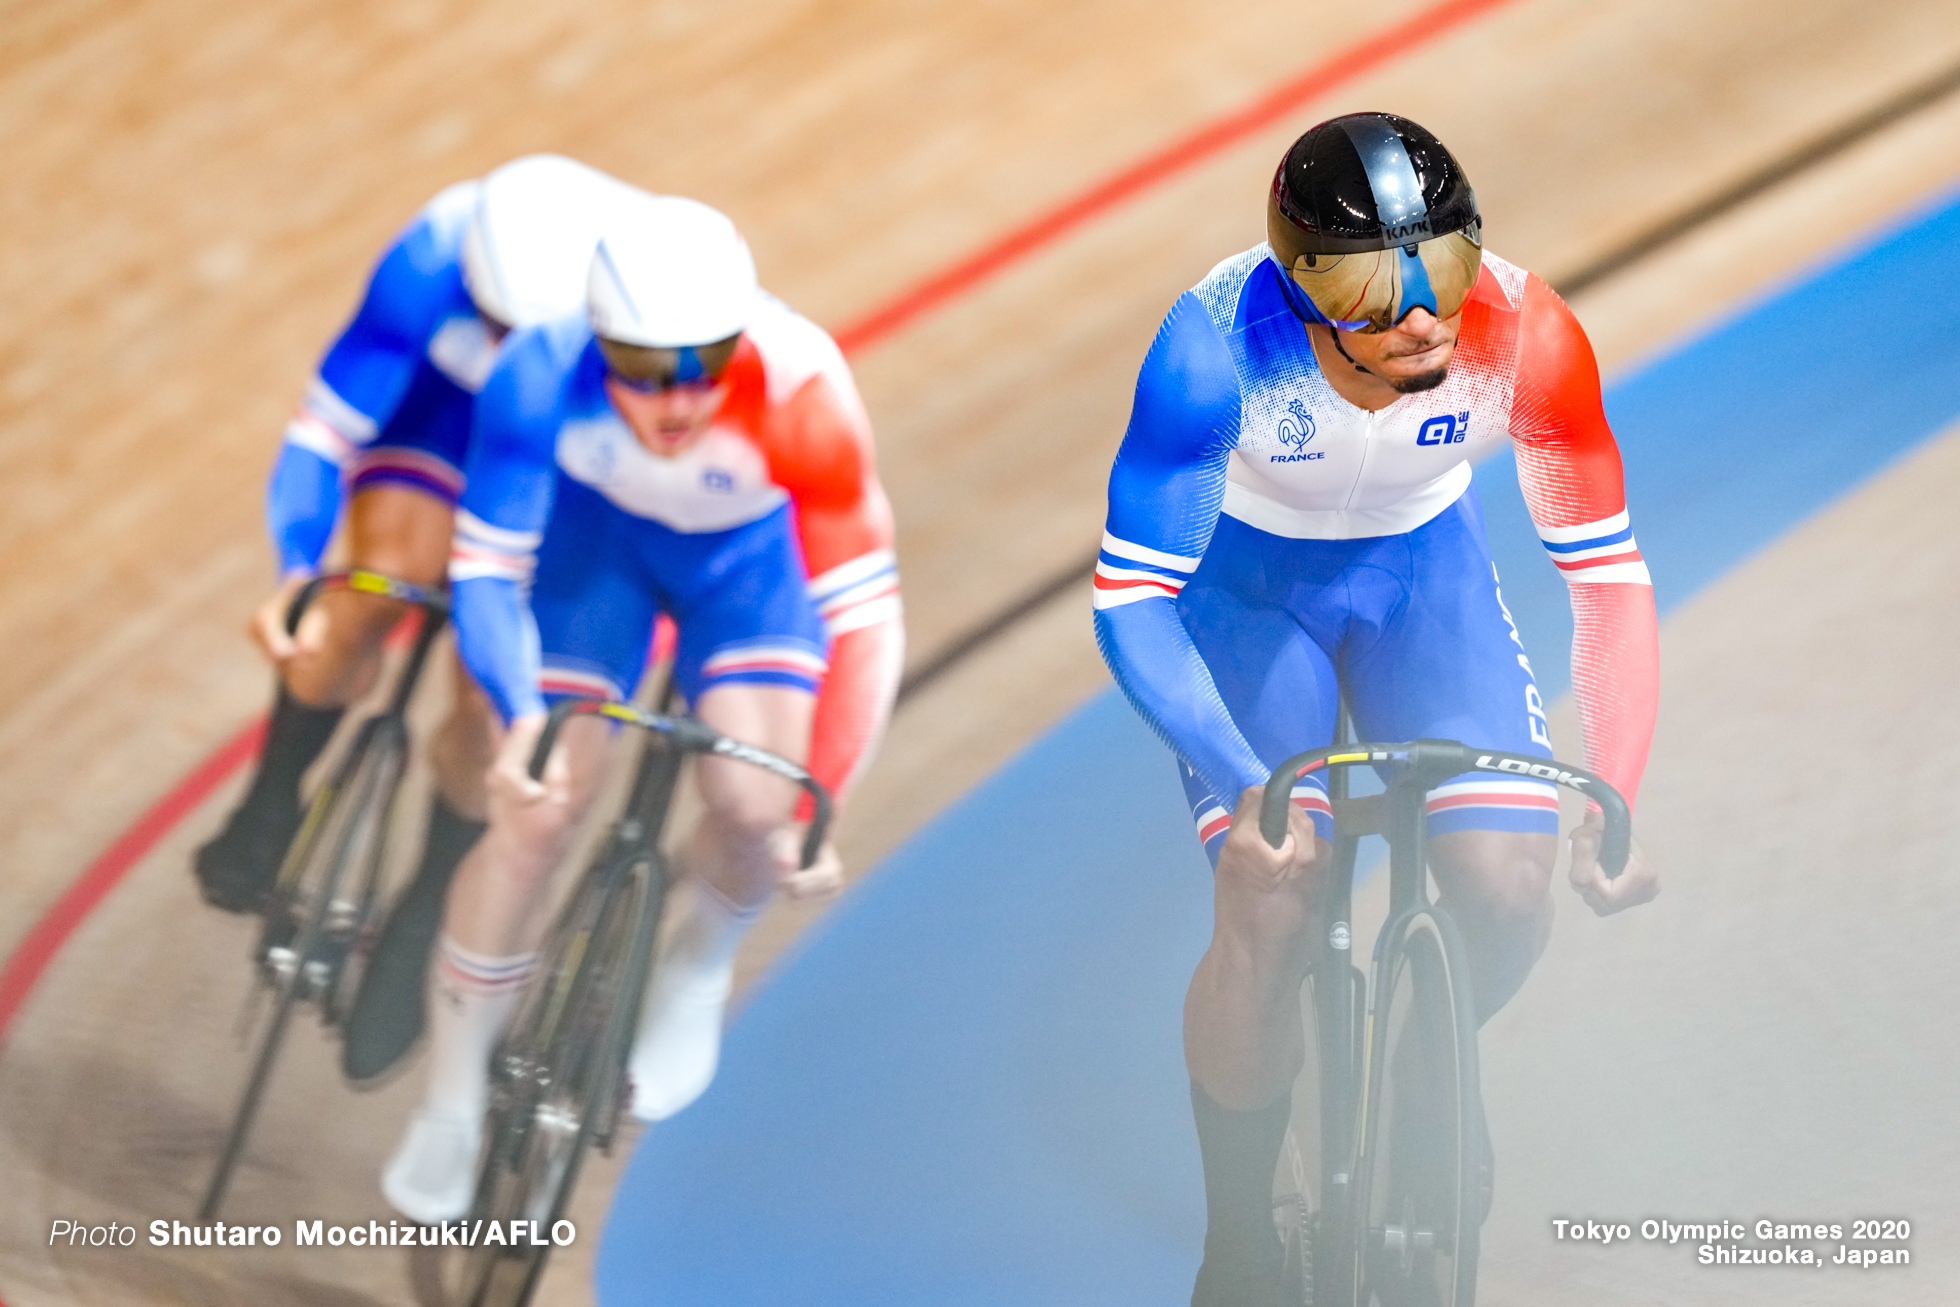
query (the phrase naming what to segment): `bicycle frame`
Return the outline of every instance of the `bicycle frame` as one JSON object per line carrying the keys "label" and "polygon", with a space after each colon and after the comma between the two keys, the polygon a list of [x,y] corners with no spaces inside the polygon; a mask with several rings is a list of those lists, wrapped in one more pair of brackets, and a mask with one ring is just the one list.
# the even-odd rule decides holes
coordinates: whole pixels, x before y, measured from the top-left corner
{"label": "bicycle frame", "polygon": [[[1609,878],[1622,872],[1630,850],[1630,820],[1625,801],[1607,782],[1590,773],[1534,756],[1470,748],[1456,741],[1422,740],[1390,745],[1350,743],[1351,727],[1344,707],[1337,722],[1335,745],[1294,756],[1274,770],[1264,790],[1260,821],[1262,834],[1273,849],[1285,843],[1292,789],[1299,778],[1324,770],[1334,821],[1333,861],[1322,897],[1323,938],[1318,942],[1312,975],[1319,1064],[1320,1177],[1320,1241],[1326,1250],[1352,1249],[1356,1233],[1355,1176],[1366,1137],[1374,1001],[1351,959],[1352,890],[1359,842],[1366,834],[1384,834],[1390,846],[1389,924],[1430,903],[1427,887],[1426,813],[1428,789],[1454,776],[1476,771],[1532,777],[1580,790],[1600,806],[1608,823],[1599,858]],[[1313,1288],[1316,1302],[1354,1302],[1354,1259],[1339,1255],[1315,1258]],[[1390,770],[1385,793],[1379,798],[1351,799],[1346,768],[1363,765]]]}
{"label": "bicycle frame", "polygon": [[[362,723],[347,751],[309,803],[306,818],[283,859],[277,883],[281,896],[295,887],[291,883],[318,832],[319,823],[335,795],[347,786],[366,751],[383,745],[407,752],[406,710],[434,644],[448,618],[448,603],[444,593],[364,569],[313,577],[296,593],[283,622],[289,635],[296,634],[303,614],[321,593],[333,589],[344,589],[415,605],[422,610],[421,621],[385,705]],[[273,914],[267,914],[265,932],[258,948],[277,966],[267,947],[273,927]],[[305,955],[303,950],[294,949],[294,960]]]}
{"label": "bicycle frame", "polygon": [[[625,1099],[625,1069],[639,1020],[663,906],[674,877],[659,846],[684,758],[689,753],[712,754],[752,764],[798,784],[811,797],[815,814],[803,842],[803,866],[812,865],[831,824],[832,800],[804,768],[760,749],[729,739],[689,716],[648,712],[626,703],[572,698],[554,706],[529,761],[529,774],[540,780],[565,723],[575,716],[596,716],[650,732],[623,816],[614,824],[569,900],[541,955],[548,960],[541,983],[529,992],[497,1054],[497,1083],[493,1085],[490,1133],[473,1206],[479,1214],[555,1221],[575,1183],[585,1147],[609,1148]],[[491,1250],[479,1248],[466,1259],[464,1307],[481,1307],[500,1280]],[[528,1302],[543,1271],[545,1251],[530,1255],[505,1304]],[[572,1112],[546,1112],[546,1097],[555,1090],[576,1099]],[[560,1131],[556,1145],[545,1135],[543,1148],[567,1151],[542,1155],[532,1147],[541,1124]],[[550,1154],[552,1163],[542,1174],[527,1173],[526,1162]],[[630,911],[632,919],[621,926],[621,911]]]}
{"label": "bicycle frame", "polygon": [[[449,610],[442,593],[362,569],[312,578],[296,595],[284,616],[287,634],[295,634],[305,610],[325,588],[343,588],[416,605],[423,611],[421,623],[385,707],[362,723],[350,747],[308,805],[307,815],[285,856],[255,944],[255,994],[260,986],[277,991],[278,999],[198,1213],[200,1221],[215,1219],[258,1112],[295,1005],[317,1000],[328,1023],[336,1020],[335,999],[346,959],[357,944],[378,885],[393,794],[382,795],[381,829],[365,876],[349,895],[342,890],[348,873],[348,851],[355,843],[352,824],[342,824],[328,872],[313,889],[313,901],[297,903],[301,874],[312,855],[314,842],[336,823],[327,818],[339,796],[353,783],[365,759],[376,750],[389,749],[405,756],[407,749],[406,708]],[[399,757],[392,777],[379,787],[393,791],[401,775]]]}

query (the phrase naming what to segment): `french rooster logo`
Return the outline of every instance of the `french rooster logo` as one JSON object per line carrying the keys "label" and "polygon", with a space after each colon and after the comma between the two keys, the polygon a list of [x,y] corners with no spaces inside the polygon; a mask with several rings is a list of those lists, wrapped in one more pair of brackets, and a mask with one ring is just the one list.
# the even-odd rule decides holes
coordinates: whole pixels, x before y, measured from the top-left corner
{"label": "french rooster logo", "polygon": [[1288,409],[1291,416],[1280,419],[1277,435],[1279,440],[1299,452],[1315,437],[1315,426],[1312,415],[1307,409],[1303,401],[1296,397],[1288,400]]}

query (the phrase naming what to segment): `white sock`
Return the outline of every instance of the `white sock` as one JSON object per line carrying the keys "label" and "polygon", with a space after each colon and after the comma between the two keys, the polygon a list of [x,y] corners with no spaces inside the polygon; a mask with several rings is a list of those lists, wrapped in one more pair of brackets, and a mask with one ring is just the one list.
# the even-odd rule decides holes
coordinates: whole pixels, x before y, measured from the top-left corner
{"label": "white sock", "polygon": [[435,1000],[431,1012],[431,1069],[424,1107],[441,1115],[472,1119],[481,1116],[487,1105],[489,1058],[535,968],[536,953],[491,958],[465,949],[445,933],[439,942]]}
{"label": "white sock", "polygon": [[657,963],[656,974],[667,973],[671,980],[682,981],[686,988],[725,989],[732,981],[734,959],[742,939],[760,914],[761,906],[738,908],[704,880],[695,879],[688,913],[676,924]]}

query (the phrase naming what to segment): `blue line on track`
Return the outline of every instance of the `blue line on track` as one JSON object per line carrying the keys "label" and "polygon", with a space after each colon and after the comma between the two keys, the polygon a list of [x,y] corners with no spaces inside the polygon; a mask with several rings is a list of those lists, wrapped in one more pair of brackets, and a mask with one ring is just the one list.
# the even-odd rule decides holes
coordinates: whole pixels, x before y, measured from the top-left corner
{"label": "blue line on track", "polygon": [[[1203,1233],[1202,1192],[1178,1042],[1182,991],[1209,932],[1209,885],[1168,756],[1112,691],[1075,713],[897,851],[779,966],[729,1032],[721,1078],[696,1106],[647,1135],[618,1193],[600,1254],[596,1287],[603,1307],[991,1307],[1185,1304]],[[1938,316],[1960,298],[1960,198],[1951,196],[1615,383],[1607,407],[1625,452],[1634,523],[1664,613],[1960,416],[1960,339]],[[1566,595],[1526,519],[1505,459],[1478,472],[1504,589],[1549,695],[1568,686]]]}

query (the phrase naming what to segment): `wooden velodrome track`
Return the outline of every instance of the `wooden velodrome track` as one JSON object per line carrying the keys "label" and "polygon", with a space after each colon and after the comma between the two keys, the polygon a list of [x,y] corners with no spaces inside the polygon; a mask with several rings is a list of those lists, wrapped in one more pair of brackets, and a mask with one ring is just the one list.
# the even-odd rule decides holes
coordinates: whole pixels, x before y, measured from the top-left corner
{"label": "wooden velodrome track", "polygon": [[[259,521],[261,486],[282,422],[388,235],[440,186],[528,150],[560,149],[652,189],[709,199],[744,226],[769,286],[822,323],[841,326],[1131,162],[1425,9],[1421,4],[1242,3],[909,5],[888,1],[657,5],[96,3],[19,0],[0,10],[0,306],[0,650],[0,950],[12,951],[80,873],[153,802],[263,707],[268,680],[239,631],[271,568]],[[1427,34],[857,352],[897,513],[914,665],[1088,553],[1100,527],[1102,481],[1141,355],[1166,305],[1215,261],[1260,238],[1260,191],[1281,145],[1305,124],[1346,108],[1390,107],[1436,129],[1475,178],[1492,248],[1558,281],[1960,60],[1960,24],[1946,0],[1595,4],[1573,0],[1459,4],[1450,30]],[[243,984],[247,928],[196,903],[184,859],[215,823],[229,789],[179,823],[73,936],[13,1013],[0,1063],[0,1295],[8,1304],[411,1302],[401,1255],[48,1250],[49,1221],[188,1217],[244,1067],[228,1035]],[[1697,722],[1796,759],[1805,740],[1899,717],[1943,748],[1927,775],[1955,773],[1951,677],[1924,628],[1887,639],[1899,602],[1951,611],[1960,583],[1951,565],[1848,573],[1846,544],[1934,555],[1960,461],[1948,440],[1736,574],[1668,626],[1668,704],[1644,817],[1678,889],[1704,873],[1695,853],[1742,820],[1773,828],[1775,908],[1801,950],[1829,949],[1852,864],[1930,873],[1942,827],[1931,815],[1852,840],[1845,815],[1881,799],[1876,777],[1824,804],[1805,799],[1801,761],[1722,808],[1695,794]],[[1924,105],[1574,297],[1607,369],[1622,365],[1960,174],[1960,95]],[[1067,589],[909,701],[851,814],[846,849],[858,871],[1104,681],[1079,588]],[[239,1182],[237,1219],[388,1219],[373,1178],[409,1107],[411,1083],[356,1097],[334,1083],[323,1044],[294,1040],[259,1164]],[[1763,646],[1849,659],[1846,624],[1888,651],[1883,684],[1736,677],[1733,650]],[[1923,1155],[1863,1158],[1896,1169],[1893,1206],[1960,1248],[1921,1173],[1960,1162],[1946,1119]],[[589,1301],[585,1274],[612,1166],[586,1177],[580,1246],[557,1262],[544,1301]],[[1486,1300],[1548,1303],[1544,1240],[1510,1239]],[[1867,1021],[1792,957],[1790,998],[1836,1022]],[[758,934],[744,964],[751,975],[813,916],[782,908]],[[1522,1000],[1517,1020],[1492,1027],[1494,1076],[1532,1048]],[[1713,1014],[1685,1046],[1719,1058],[1726,1027]],[[1699,1281],[1706,1301],[1755,1301],[1745,1281]],[[1505,1161],[1513,1177],[1556,1169],[1524,1142]],[[1604,1284],[1591,1301],[1685,1301]],[[1605,937],[1567,901],[1566,937]],[[1862,1079],[1847,1093],[1858,1112],[1887,1110]],[[1913,1070],[1950,1086],[1950,1051]],[[1928,896],[1921,915],[1951,923],[1953,907]]]}

